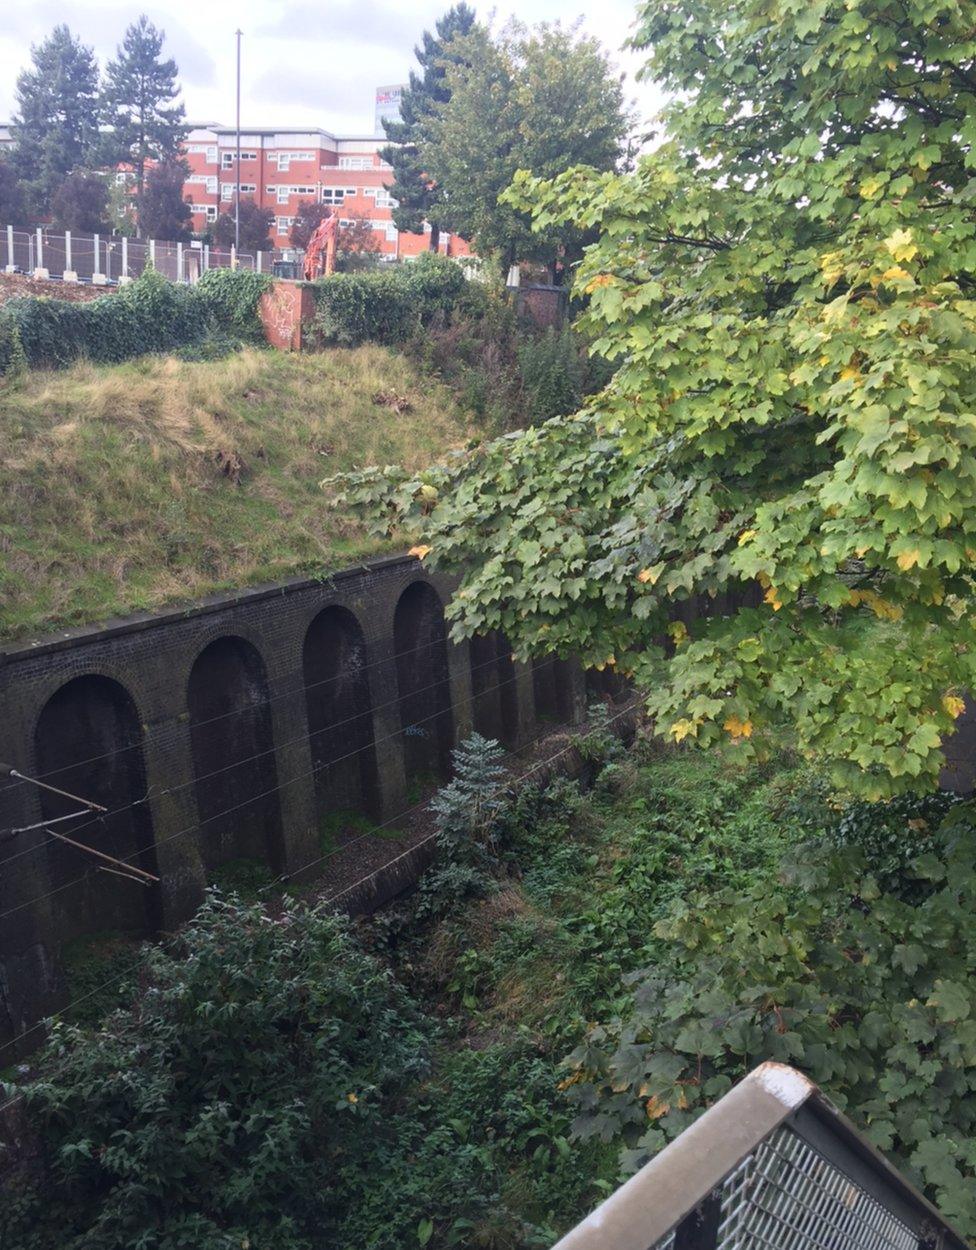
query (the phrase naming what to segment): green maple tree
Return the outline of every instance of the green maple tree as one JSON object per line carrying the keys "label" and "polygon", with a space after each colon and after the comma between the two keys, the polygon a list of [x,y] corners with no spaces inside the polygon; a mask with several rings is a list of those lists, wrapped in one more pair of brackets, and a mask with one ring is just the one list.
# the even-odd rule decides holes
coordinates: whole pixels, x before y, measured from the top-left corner
{"label": "green maple tree", "polygon": [[430,563],[460,572],[461,586],[451,608],[459,633],[503,628],[521,653],[553,649],[633,673],[661,733],[677,740],[732,743],[745,756],[784,739],[831,763],[837,782],[871,797],[935,784],[949,736],[974,680],[973,576],[976,554],[976,22],[965,0],[649,0],[641,6],[635,44],[651,51],[646,72],[669,92],[661,142],[628,173],[572,169],[544,182],[523,172],[505,197],[543,232],[566,227],[599,231],[576,272],[576,288],[589,299],[582,326],[618,369],[588,411],[489,445],[419,477],[375,469],[347,482],[347,493],[383,524],[392,515],[417,522]]}

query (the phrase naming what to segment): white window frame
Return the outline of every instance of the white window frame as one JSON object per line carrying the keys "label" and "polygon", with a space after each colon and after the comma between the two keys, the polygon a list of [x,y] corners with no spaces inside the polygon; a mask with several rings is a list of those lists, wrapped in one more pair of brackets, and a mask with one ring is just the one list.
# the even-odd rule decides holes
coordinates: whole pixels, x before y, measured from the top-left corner
{"label": "white window frame", "polygon": [[[221,153],[221,164],[223,169],[232,169],[236,161],[236,149],[224,149]],[[257,152],[253,151],[241,151],[240,156],[241,161],[257,161]]]}
{"label": "white window frame", "polygon": [[332,206],[342,206],[347,198],[351,198],[355,196],[357,191],[356,187],[334,186],[323,186],[321,189],[321,203]]}
{"label": "white window frame", "polygon": [[363,187],[362,192],[363,196],[374,199],[376,208],[382,208],[393,209],[399,207],[399,201],[393,198],[385,187]]}
{"label": "white window frame", "polygon": [[367,155],[346,155],[339,157],[338,168],[349,170],[367,170],[375,168],[372,157]]}

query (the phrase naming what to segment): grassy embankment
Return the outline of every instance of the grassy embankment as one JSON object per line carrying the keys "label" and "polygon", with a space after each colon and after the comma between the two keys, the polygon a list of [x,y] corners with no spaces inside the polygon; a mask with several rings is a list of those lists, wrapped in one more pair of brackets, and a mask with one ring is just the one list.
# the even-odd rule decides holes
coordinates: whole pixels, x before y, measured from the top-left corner
{"label": "grassy embankment", "polygon": [[[418,467],[466,439],[466,421],[447,389],[421,375],[406,358],[383,348],[371,346],[305,356],[250,350],[213,363],[149,357],[114,367],[78,366],[62,373],[35,372],[0,394],[0,639],[8,640],[298,574],[330,571],[383,549],[356,520],[330,510],[318,483],[326,475],[370,463],[403,463]],[[398,412],[376,398],[383,395],[405,398],[409,410]]]}

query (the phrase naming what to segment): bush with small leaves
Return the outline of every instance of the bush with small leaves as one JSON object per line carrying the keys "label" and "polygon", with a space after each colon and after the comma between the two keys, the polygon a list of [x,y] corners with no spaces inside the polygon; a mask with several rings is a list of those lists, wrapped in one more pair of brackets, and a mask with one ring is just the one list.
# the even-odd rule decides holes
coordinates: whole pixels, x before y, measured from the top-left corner
{"label": "bush with small leaves", "polygon": [[357,947],[344,922],[327,908],[290,904],[279,917],[213,894],[189,926],[167,949],[146,948],[138,993],[129,1006],[110,1015],[99,1030],[59,1025],[37,1062],[37,1079],[19,1089],[0,1085],[4,1097],[20,1094],[39,1133],[45,1176],[43,1186],[15,1173],[0,1184],[0,1244],[27,1250],[125,1250],[137,1245],[163,1250],[224,1250],[249,1244],[285,1250],[310,1250],[333,1242],[333,1233],[363,1198],[377,1154],[390,1153],[390,1112],[405,1089],[427,1072],[428,1029],[409,996],[384,967]]}

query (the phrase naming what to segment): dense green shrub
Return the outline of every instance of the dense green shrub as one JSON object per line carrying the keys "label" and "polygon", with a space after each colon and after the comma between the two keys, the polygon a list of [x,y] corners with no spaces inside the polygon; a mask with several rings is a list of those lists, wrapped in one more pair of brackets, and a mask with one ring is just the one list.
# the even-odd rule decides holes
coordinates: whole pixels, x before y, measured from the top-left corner
{"label": "dense green shrub", "polygon": [[520,337],[517,354],[522,379],[524,412],[530,423],[539,423],[552,417],[570,414],[580,408],[584,394],[584,369],[580,342],[568,326],[557,329],[550,327],[540,334],[526,333]]}
{"label": "dense green shrub", "polygon": [[862,850],[815,847],[801,852],[785,883],[774,881],[682,899],[654,929],[660,940],[654,966],[632,976],[633,1006],[621,1019],[594,1029],[568,1062],[573,1072],[572,1096],[582,1110],[574,1126],[580,1136],[626,1137],[625,1166],[637,1166],[764,1058],[801,1066],[902,1167],[927,1189],[943,1214],[970,1235],[976,1232],[976,952],[976,875],[971,854],[976,821],[971,804],[952,809],[904,873],[926,889],[882,892]]}
{"label": "dense green shrub", "polygon": [[369,341],[386,344],[398,342],[406,336],[413,321],[413,312],[406,285],[397,271],[380,270],[373,272],[335,274],[314,282],[316,312],[312,328],[313,334],[319,343],[352,346]]}
{"label": "dense green shrub", "polygon": [[169,282],[151,269],[115,294],[82,303],[46,298],[22,297],[5,305],[17,328],[29,366],[63,367],[82,357],[97,363],[113,363],[144,353],[168,350],[203,339],[211,322],[208,307],[192,288]]}
{"label": "dense green shrub", "polygon": [[273,279],[268,275],[245,269],[214,268],[205,272],[197,283],[196,292],[204,298],[221,330],[239,335],[246,340],[263,341],[263,332],[257,309],[260,298],[273,285]]}
{"label": "dense green shrub", "polygon": [[396,1097],[427,1070],[427,1033],[411,1000],[385,969],[355,946],[344,923],[326,909],[293,905],[273,920],[262,909],[212,897],[170,950],[146,949],[140,992],[129,1008],[110,1014],[99,1032],[61,1025],[38,1060],[38,1078],[21,1090],[32,1119],[40,1128],[45,1180],[43,1186],[9,1176],[0,1198],[0,1244],[26,1250],[125,1250],[137,1245],[162,1250],[227,1250],[247,1245],[303,1250],[334,1243],[333,1232],[370,1184],[375,1151],[390,1150],[388,1121]]}
{"label": "dense green shrub", "polygon": [[210,339],[257,339],[260,331],[256,315],[257,301],[271,279],[245,271],[209,271],[195,287],[170,282],[150,268],[134,282],[120,288],[117,293],[86,302],[73,302],[44,297],[22,297],[9,301],[4,310],[20,338],[26,362],[32,367],[64,367],[81,358],[100,363],[115,363],[143,354],[204,347]]}
{"label": "dense green shrub", "polygon": [[422,324],[426,324],[436,312],[449,313],[456,307],[463,292],[469,285],[459,265],[451,258],[428,252],[420,255],[413,261],[401,267],[399,274],[415,312]]}
{"label": "dense green shrub", "polygon": [[886,802],[853,801],[844,807],[827,831],[827,839],[837,846],[858,848],[863,852],[882,889],[918,897],[925,884],[908,870],[913,861],[927,850],[930,840],[951,808],[960,801],[958,796],[947,792],[936,792],[928,795],[903,795]]}
{"label": "dense green shrub", "polygon": [[12,379],[22,373],[26,366],[26,359],[18,330],[15,321],[10,316],[0,313],[0,378]]}
{"label": "dense green shrub", "polygon": [[419,257],[416,261],[390,268],[358,273],[341,273],[317,280],[313,286],[316,304],[313,332],[321,343],[355,345],[368,341],[390,344],[402,341],[413,331],[427,324],[436,314],[449,315],[468,284],[460,267],[451,259],[431,254]]}

